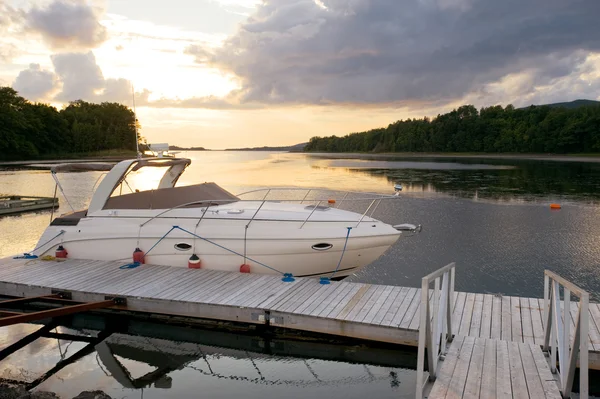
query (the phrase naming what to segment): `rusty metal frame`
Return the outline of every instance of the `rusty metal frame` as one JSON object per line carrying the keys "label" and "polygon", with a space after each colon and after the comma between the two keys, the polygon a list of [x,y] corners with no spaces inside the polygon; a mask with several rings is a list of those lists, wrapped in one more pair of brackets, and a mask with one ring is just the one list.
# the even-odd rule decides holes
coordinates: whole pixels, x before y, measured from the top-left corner
{"label": "rusty metal frame", "polygon": [[[107,300],[94,302],[70,304],[62,307],[34,312],[29,313],[0,310],[0,327],[8,326],[13,324],[24,323],[49,318],[64,316],[76,313],[111,307],[117,304],[117,299],[105,299]],[[12,305],[25,303],[33,301],[54,301],[58,300],[70,303],[75,302],[70,300],[61,298],[60,294],[53,294],[55,295],[19,298],[2,301],[0,303],[0,307],[7,305]]]}

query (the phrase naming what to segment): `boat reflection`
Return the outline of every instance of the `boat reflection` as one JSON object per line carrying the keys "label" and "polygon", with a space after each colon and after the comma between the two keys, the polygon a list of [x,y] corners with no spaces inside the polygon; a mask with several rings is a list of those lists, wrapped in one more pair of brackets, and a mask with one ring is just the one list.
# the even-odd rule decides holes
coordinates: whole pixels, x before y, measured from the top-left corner
{"label": "boat reflection", "polygon": [[[327,338],[303,335],[285,336],[257,331],[232,331],[221,328],[192,327],[183,325],[169,325],[117,316],[76,315],[61,321],[34,327],[34,331],[0,351],[0,362],[10,363],[10,356],[38,339],[55,340],[60,352],[60,360],[36,378],[28,381],[17,378],[3,378],[4,382],[19,384],[30,390],[38,387],[70,365],[95,358],[98,366],[123,388],[133,390],[148,388],[171,389],[178,380],[171,375],[178,370],[191,370],[209,378],[224,380],[234,380],[239,383],[304,388],[363,384],[382,382],[393,390],[400,385],[399,372],[416,368],[414,349],[381,345],[368,345],[363,342],[333,341]],[[68,356],[63,348],[66,340],[83,346]]]}

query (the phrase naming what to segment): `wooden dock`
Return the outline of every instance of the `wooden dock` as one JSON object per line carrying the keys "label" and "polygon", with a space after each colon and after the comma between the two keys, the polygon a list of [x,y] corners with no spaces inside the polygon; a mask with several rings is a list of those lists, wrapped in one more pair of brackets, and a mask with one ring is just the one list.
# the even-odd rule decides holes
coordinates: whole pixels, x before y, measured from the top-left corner
{"label": "wooden dock", "polygon": [[[333,282],[324,286],[315,278],[297,278],[292,282],[283,282],[280,276],[234,273],[154,265],[144,265],[130,269],[120,269],[124,262],[82,260],[46,261],[38,259],[18,259],[6,258],[0,260],[0,295],[18,297],[48,295],[58,292],[69,293],[74,301],[93,302],[115,297],[125,299],[127,310],[189,317],[267,325],[410,346],[418,346],[420,319],[421,289],[405,287],[346,282]],[[538,346],[544,344],[543,299],[527,298],[458,292],[453,294],[452,332],[457,336],[500,340]],[[600,305],[589,303],[589,368],[600,370]],[[575,335],[576,303],[571,303],[570,334]]]}
{"label": "wooden dock", "polygon": [[446,356],[436,381],[428,397],[429,399],[458,398],[472,399],[481,398],[535,398],[562,399],[558,386],[551,372],[547,361],[543,353],[537,345],[530,343],[511,342],[500,340],[458,336],[454,339]]}
{"label": "wooden dock", "polygon": [[20,213],[55,208],[59,206],[58,202],[58,198],[47,197],[17,196],[14,195],[10,196],[0,196],[0,216],[17,214]]}

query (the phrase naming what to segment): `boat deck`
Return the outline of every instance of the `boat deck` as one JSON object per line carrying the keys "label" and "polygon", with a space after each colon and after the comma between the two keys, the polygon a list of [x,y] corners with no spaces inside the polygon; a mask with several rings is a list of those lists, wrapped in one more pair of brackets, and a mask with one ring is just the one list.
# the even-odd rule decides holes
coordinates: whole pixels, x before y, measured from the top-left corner
{"label": "boat deck", "polygon": [[[279,276],[259,274],[247,274],[154,265],[144,265],[130,269],[120,269],[122,262],[79,260],[49,261],[5,258],[0,260],[0,295],[21,297],[52,294],[57,291],[70,293],[74,300],[86,302],[101,301],[109,297],[125,298],[128,310],[218,320],[260,324],[410,346],[418,346],[418,333],[420,309],[420,289],[407,287],[348,282],[333,282],[325,286],[312,278],[297,278],[292,282],[283,282]],[[495,339],[519,343],[541,345],[543,340],[543,299],[456,292],[454,296],[453,333],[459,336]],[[598,304],[589,304],[589,364],[591,369],[600,369],[600,308]],[[573,321],[577,304],[572,302],[571,335],[575,330]]]}

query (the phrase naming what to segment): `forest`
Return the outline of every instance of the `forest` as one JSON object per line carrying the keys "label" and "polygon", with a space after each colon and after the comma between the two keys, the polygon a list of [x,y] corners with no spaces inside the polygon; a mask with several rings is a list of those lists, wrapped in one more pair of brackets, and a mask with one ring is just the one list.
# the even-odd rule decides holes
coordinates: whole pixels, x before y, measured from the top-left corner
{"label": "forest", "polygon": [[560,154],[593,153],[600,152],[600,105],[596,104],[572,108],[561,106],[533,106],[517,109],[510,105],[503,108],[501,105],[478,109],[471,105],[465,105],[448,113],[429,118],[400,120],[385,127],[344,136],[312,137],[304,151],[321,152],[463,152],[490,153],[549,153]]}
{"label": "forest", "polygon": [[116,150],[135,154],[136,145],[135,116],[132,110],[122,104],[105,102],[100,104],[89,103],[81,100],[72,102],[60,110],[48,104],[29,102],[10,87],[0,87],[0,160],[16,160],[62,158],[66,156],[78,156],[106,154]]}

